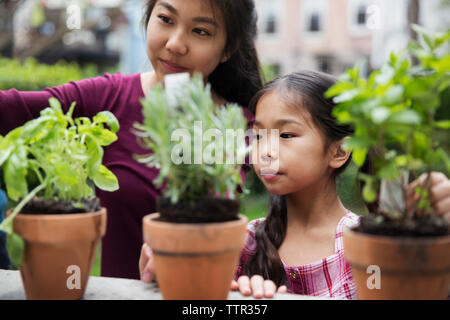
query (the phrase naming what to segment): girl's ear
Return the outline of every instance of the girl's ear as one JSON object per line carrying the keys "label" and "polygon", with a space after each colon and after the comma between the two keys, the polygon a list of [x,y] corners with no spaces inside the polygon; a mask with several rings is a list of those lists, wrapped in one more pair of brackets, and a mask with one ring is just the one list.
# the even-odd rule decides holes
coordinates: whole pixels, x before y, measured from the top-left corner
{"label": "girl's ear", "polygon": [[352,152],[348,151],[345,151],[342,146],[345,140],[349,139],[349,137],[346,137],[342,139],[333,143],[330,148],[331,155],[330,159],[329,164],[330,167],[336,169],[342,167],[347,161]]}

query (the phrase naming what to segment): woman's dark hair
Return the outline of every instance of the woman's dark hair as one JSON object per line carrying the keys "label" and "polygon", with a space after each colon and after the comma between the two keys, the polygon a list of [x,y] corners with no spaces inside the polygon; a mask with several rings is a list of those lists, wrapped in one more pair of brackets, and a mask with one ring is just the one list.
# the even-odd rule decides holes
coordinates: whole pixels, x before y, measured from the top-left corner
{"label": "woman's dark hair", "polygon": [[[335,105],[332,99],[325,98],[324,94],[337,80],[333,77],[323,73],[308,71],[301,71],[279,77],[269,83],[253,97],[249,105],[250,110],[255,114],[258,101],[266,94],[276,91],[279,97],[287,104],[294,107],[306,109],[317,127],[321,130],[326,138],[325,148],[328,148],[333,142],[341,140],[347,136],[352,135],[353,130],[350,126],[338,124],[332,112]],[[243,269],[243,273],[250,276],[257,274],[261,275],[266,279],[272,279],[278,286],[284,284],[286,280],[286,274],[278,252],[286,234],[287,218],[287,210],[285,196],[270,195],[270,204],[267,218],[256,228],[256,235],[257,249],[255,254],[248,260]],[[333,172],[333,179],[343,172],[350,161],[350,157],[344,165]]]}
{"label": "woman's dark hair", "polygon": [[[219,64],[207,80],[211,83],[212,89],[229,102],[235,102],[242,106],[248,106],[250,100],[257,91],[261,89],[262,85],[261,71],[258,57],[254,42],[257,34],[257,17],[254,0],[209,0],[212,7],[218,9],[222,14],[226,28],[227,40],[225,50],[229,57],[227,61]],[[152,12],[157,0],[148,0],[146,6],[145,15],[143,21],[147,27]]]}

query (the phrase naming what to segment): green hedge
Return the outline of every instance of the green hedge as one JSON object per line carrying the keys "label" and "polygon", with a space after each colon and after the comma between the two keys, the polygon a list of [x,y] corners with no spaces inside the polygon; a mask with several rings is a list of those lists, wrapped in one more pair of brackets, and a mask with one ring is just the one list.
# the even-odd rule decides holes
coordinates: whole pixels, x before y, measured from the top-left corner
{"label": "green hedge", "polygon": [[0,90],[7,90],[13,88],[23,91],[37,91],[49,87],[61,85],[68,82],[96,76],[98,71],[95,65],[89,65],[81,69],[77,64],[60,61],[52,65],[40,64],[35,58],[28,58],[22,63],[16,59],[12,59],[0,57]]}

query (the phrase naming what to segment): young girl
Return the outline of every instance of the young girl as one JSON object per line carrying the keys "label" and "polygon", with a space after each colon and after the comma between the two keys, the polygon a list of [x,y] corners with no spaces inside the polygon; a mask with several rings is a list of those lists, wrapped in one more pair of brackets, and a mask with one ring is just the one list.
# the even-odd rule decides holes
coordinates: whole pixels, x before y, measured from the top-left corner
{"label": "young girl", "polygon": [[[352,134],[352,129],[347,126],[338,125],[332,115],[333,103],[323,97],[324,93],[336,81],[330,76],[314,72],[298,72],[277,79],[269,84],[255,96],[251,103],[255,111],[254,133],[256,137],[252,155],[254,170],[271,195],[269,212],[266,219],[260,219],[250,222],[248,227],[249,238],[242,254],[236,277],[243,275],[262,275],[251,279],[255,282],[263,278],[272,280],[276,286],[286,285],[288,292],[330,297],[355,298],[355,288],[352,280],[350,267],[344,262],[342,234],[343,227],[358,224],[358,216],[344,208],[338,196],[335,179],[345,168],[350,160],[350,153],[343,150],[341,146],[345,139]],[[240,277],[237,282],[243,294],[248,294],[246,286],[247,277]],[[254,291],[255,297],[261,293]]]}
{"label": "young girl", "polygon": [[[342,299],[356,299],[356,290],[350,266],[344,259],[342,228],[355,226],[359,221],[359,217],[345,208],[338,197],[335,179],[349,163],[350,154],[342,149],[342,142],[353,132],[350,127],[337,124],[332,114],[333,102],[324,98],[324,94],[336,81],[331,76],[314,72],[298,72],[277,79],[269,84],[252,99],[250,106],[255,113],[254,131],[256,138],[252,153],[255,172],[271,194],[269,216],[249,222],[247,230],[249,234],[247,243],[242,252],[235,279],[232,283],[232,289],[238,289],[244,295],[271,297],[277,291]],[[443,174],[434,172],[432,176],[432,197],[436,212],[450,218],[450,182]],[[410,185],[409,194],[420,181],[422,177]]]}
{"label": "young girl", "polygon": [[150,152],[141,148],[131,130],[135,122],[142,122],[142,108],[140,102],[149,88],[161,82],[166,74],[184,72],[201,73],[206,81],[211,82],[215,104],[221,105],[225,102],[235,102],[246,108],[250,99],[262,86],[259,65],[254,43],[256,35],[256,14],[253,0],[147,0],[144,20],[147,31],[147,52],[154,71],[147,73],[128,75],[115,74],[71,83],[37,92],[20,92],[14,89],[0,92],[0,134],[4,135],[11,130],[38,116],[40,111],[47,106],[49,97],[57,97],[66,112],[73,100],[77,102],[73,117],[90,117],[103,110],[109,110],[118,118],[120,125],[119,140],[105,149],[104,163],[118,177],[120,188],[117,192],[96,191],[102,203],[108,210],[107,232],[102,242],[102,260],[101,271],[103,276],[130,278],[139,278],[138,262],[142,241],[142,219],[144,215],[156,211],[156,201],[161,192],[152,183],[158,172],[134,160],[133,155]]}

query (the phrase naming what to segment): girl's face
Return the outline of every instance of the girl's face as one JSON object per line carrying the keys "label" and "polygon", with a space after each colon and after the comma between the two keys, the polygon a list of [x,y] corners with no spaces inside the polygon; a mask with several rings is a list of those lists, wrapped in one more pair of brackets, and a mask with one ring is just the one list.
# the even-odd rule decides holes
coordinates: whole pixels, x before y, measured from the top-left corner
{"label": "girl's face", "polygon": [[201,73],[206,80],[220,62],[227,61],[224,51],[226,44],[226,30],[221,12],[214,11],[209,1],[203,0],[158,0],[151,14],[147,28],[147,49],[149,58],[154,69],[158,81],[162,81],[165,75],[179,72]]}
{"label": "girl's face", "polygon": [[255,139],[252,146],[252,159],[255,172],[271,194],[284,195],[296,192],[312,186],[328,178],[330,174],[329,169],[329,156],[325,151],[325,139],[323,134],[315,125],[308,111],[301,111],[294,107],[286,104],[276,92],[269,92],[262,97],[257,104],[254,127]]}

